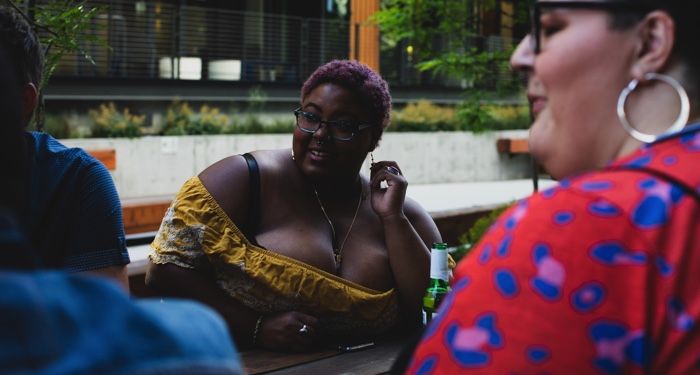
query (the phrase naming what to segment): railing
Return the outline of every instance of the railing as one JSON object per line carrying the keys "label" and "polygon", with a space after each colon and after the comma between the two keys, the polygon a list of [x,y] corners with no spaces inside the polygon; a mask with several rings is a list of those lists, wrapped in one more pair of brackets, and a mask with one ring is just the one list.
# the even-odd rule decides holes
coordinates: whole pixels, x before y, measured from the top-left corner
{"label": "railing", "polygon": [[[106,44],[91,43],[83,46],[85,52],[94,59],[95,64],[91,64],[79,53],[64,55],[55,73],[59,77],[94,78],[135,78],[139,79],[300,83],[317,67],[333,59],[355,58],[349,55],[351,26],[354,33],[359,34],[360,28],[377,26],[360,24],[352,25],[345,20],[305,18],[285,15],[242,11],[172,3],[163,1],[93,0],[87,4],[102,8],[90,32],[101,37]],[[492,89],[516,85],[524,80],[521,75],[512,73],[505,64],[493,63],[476,83],[418,72],[406,52],[407,44],[400,44],[392,49],[382,49],[380,72],[392,86],[432,86]],[[496,36],[484,37],[477,36],[464,41],[464,49],[473,47],[485,51],[507,51],[514,46],[515,40]]]}
{"label": "railing", "polygon": [[311,19],[291,16],[229,10],[167,3],[98,0],[88,3],[104,9],[93,23],[92,32],[102,37],[109,46],[93,44],[83,46],[86,53],[92,56],[96,64],[91,64],[79,54],[71,54],[62,59],[55,76],[74,77],[141,78],[156,79],[249,81],[277,81],[298,83],[320,65],[334,58],[347,58],[349,49],[349,26],[347,21]]}

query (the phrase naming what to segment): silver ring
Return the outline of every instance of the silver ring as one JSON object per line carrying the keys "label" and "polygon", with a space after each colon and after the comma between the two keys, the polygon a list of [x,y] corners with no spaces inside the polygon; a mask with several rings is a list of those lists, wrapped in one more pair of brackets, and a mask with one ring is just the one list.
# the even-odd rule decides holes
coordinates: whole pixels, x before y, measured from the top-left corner
{"label": "silver ring", "polygon": [[303,324],[301,328],[300,328],[298,332],[301,334],[307,334],[309,331],[308,326],[305,324]]}
{"label": "silver ring", "polygon": [[387,171],[392,174],[396,175],[400,175],[401,174],[399,169],[393,166],[387,166]]}

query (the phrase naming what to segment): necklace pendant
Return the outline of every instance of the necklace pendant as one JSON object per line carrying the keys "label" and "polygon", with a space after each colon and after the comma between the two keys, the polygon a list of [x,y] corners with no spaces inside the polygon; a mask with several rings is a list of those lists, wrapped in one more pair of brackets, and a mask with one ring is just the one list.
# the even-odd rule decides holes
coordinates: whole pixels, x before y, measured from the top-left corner
{"label": "necklace pendant", "polygon": [[342,257],[340,253],[335,251],[334,252],[334,257],[335,261],[336,269],[339,269],[342,261]]}

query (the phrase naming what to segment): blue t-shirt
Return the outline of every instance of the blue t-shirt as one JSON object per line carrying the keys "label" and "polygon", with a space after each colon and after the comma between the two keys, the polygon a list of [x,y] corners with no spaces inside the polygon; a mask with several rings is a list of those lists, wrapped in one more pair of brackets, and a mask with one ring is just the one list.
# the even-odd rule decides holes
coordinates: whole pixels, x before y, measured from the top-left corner
{"label": "blue t-shirt", "polygon": [[79,272],[128,264],[129,258],[125,242],[120,201],[111,176],[103,164],[79,148],[68,148],[46,133],[30,132],[25,135],[28,144],[30,169],[26,207],[20,218],[24,232],[32,248],[37,251],[43,267],[64,269],[69,272]]}
{"label": "blue t-shirt", "polygon": [[216,312],[199,303],[177,300],[131,300],[126,293],[113,283],[100,277],[83,275],[72,275],[57,271],[15,272],[0,271],[0,372],[4,374],[136,374],[140,375],[167,374],[242,374],[241,365],[225,323]]}

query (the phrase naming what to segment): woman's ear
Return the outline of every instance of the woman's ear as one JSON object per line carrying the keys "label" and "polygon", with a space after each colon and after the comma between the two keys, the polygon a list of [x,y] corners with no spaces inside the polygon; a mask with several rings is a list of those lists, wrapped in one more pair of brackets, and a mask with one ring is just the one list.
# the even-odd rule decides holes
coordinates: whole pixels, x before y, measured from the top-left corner
{"label": "woman's ear", "polygon": [[638,44],[636,60],[632,67],[632,75],[635,79],[642,80],[645,74],[651,72],[657,72],[661,71],[670,63],[675,42],[675,23],[673,19],[666,11],[659,10],[648,13],[638,26],[639,44]]}
{"label": "woman's ear", "polygon": [[28,83],[23,86],[22,91],[22,117],[23,125],[26,127],[31,119],[38,102],[38,90],[36,86],[32,83]]}

